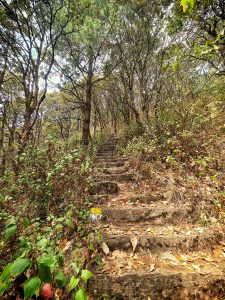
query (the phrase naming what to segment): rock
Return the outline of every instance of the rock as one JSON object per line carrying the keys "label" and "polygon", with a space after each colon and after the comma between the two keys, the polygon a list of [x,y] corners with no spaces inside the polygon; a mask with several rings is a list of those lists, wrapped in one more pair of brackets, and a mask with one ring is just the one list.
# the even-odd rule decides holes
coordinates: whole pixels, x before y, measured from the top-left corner
{"label": "rock", "polygon": [[90,195],[113,194],[117,194],[119,190],[118,184],[114,182],[104,181],[106,182],[98,182],[93,185],[94,186],[89,187],[89,193]]}

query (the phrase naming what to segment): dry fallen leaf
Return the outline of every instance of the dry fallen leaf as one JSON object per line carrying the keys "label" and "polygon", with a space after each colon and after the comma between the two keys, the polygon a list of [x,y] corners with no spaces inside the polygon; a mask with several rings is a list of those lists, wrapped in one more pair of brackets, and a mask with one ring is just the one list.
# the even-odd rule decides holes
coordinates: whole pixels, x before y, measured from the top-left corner
{"label": "dry fallen leaf", "polygon": [[115,259],[120,258],[118,259],[123,258],[124,258],[128,255],[126,253],[119,250],[114,250],[112,253],[112,259]]}
{"label": "dry fallen leaf", "polygon": [[198,265],[192,264],[191,266],[201,274],[201,269]]}
{"label": "dry fallen leaf", "polygon": [[138,238],[137,237],[133,235],[134,236],[131,236],[130,240],[132,244],[133,249],[133,253],[134,253],[138,243]]}
{"label": "dry fallen leaf", "polygon": [[217,265],[206,265],[202,268],[201,273],[202,274],[206,274],[211,273],[215,275],[216,274],[223,274],[223,272],[221,268]]}
{"label": "dry fallen leaf", "polygon": [[152,272],[155,268],[155,264],[151,264],[150,267],[149,271]]}
{"label": "dry fallen leaf", "polygon": [[168,252],[165,252],[161,254],[158,256],[159,261],[160,260],[167,260],[172,261],[176,263],[180,263],[179,262],[175,256]]}
{"label": "dry fallen leaf", "polygon": [[108,255],[110,251],[106,243],[104,241],[102,244],[102,249],[105,254]]}
{"label": "dry fallen leaf", "polygon": [[189,231],[184,234],[188,236],[191,235],[192,231],[189,230]]}
{"label": "dry fallen leaf", "polygon": [[203,259],[207,261],[208,262],[213,262],[215,260],[213,258],[209,257],[204,257]]}
{"label": "dry fallen leaf", "polygon": [[184,256],[185,255],[180,255],[180,260],[183,261],[188,261],[188,257]]}
{"label": "dry fallen leaf", "polygon": [[130,270],[133,268],[133,265],[131,261],[128,261],[128,264],[127,269]]}
{"label": "dry fallen leaf", "polygon": [[67,247],[67,241],[68,243],[67,239],[64,239],[59,242],[59,247],[60,245],[61,249],[65,249],[66,245]]}

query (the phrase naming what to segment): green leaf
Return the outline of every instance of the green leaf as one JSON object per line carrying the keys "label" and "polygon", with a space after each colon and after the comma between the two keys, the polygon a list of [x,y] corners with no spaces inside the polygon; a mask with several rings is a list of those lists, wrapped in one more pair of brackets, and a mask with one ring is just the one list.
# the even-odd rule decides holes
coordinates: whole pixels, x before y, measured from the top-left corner
{"label": "green leaf", "polygon": [[9,281],[11,274],[11,272],[13,264],[11,263],[9,263],[3,270],[1,275],[0,278],[0,282]]}
{"label": "green leaf", "polygon": [[24,238],[25,237],[21,237],[19,238],[20,240],[20,247],[24,249],[25,250],[31,250],[31,243]]}
{"label": "green leaf", "polygon": [[63,226],[59,224],[55,226],[55,230],[56,228],[57,233],[61,233],[63,230]]}
{"label": "green leaf", "polygon": [[16,218],[13,216],[11,217],[8,219],[7,219],[6,223],[6,227],[8,227],[12,225],[16,225]]}
{"label": "green leaf", "polygon": [[191,10],[193,9],[195,4],[195,0],[189,0],[188,3],[190,4]]}
{"label": "green leaf", "polygon": [[67,279],[63,273],[61,269],[60,269],[55,277],[56,281],[57,281],[57,285],[59,288],[63,288],[66,284],[67,283]]}
{"label": "green leaf", "polygon": [[76,292],[75,296],[75,300],[87,300],[87,296],[85,290],[82,288],[81,288]]}
{"label": "green leaf", "polygon": [[66,224],[69,228],[73,228],[74,226],[74,225],[71,219],[67,219],[66,222]]}
{"label": "green leaf", "polygon": [[6,228],[5,232],[5,236],[6,240],[8,240],[13,236],[14,236],[17,230],[17,226],[15,225],[10,225],[10,226]]}
{"label": "green leaf", "polygon": [[52,273],[50,267],[47,266],[43,264],[39,264],[38,266],[38,270],[39,276],[42,282],[47,282],[49,283],[53,281],[53,278]]}
{"label": "green leaf", "polygon": [[30,264],[30,260],[29,259],[20,257],[21,258],[18,258],[14,261],[12,266],[11,275],[16,277],[17,276],[23,273]]}
{"label": "green leaf", "polygon": [[12,286],[10,281],[6,282],[0,282],[0,296],[3,296],[6,290],[8,290]]}
{"label": "green leaf", "polygon": [[24,283],[24,299],[28,299],[34,295],[39,296],[39,290],[41,285],[41,281],[40,278],[36,277],[34,277],[28,280]]}
{"label": "green leaf", "polygon": [[181,7],[182,6],[184,14],[185,13],[186,13],[188,9],[188,12],[193,10],[195,4],[195,0],[181,0],[180,3]]}
{"label": "green leaf", "polygon": [[30,220],[28,218],[24,217],[23,219],[23,223],[25,227],[25,228],[29,226],[30,224]]}
{"label": "green leaf", "polygon": [[52,274],[52,273],[54,270],[55,265],[57,261],[55,257],[55,256],[45,253],[41,255],[43,256],[39,256],[37,260],[38,261],[38,265],[39,275],[42,281],[47,282],[52,282],[53,279]]}
{"label": "green leaf", "polygon": [[183,11],[184,12],[186,12],[187,4],[187,0],[181,0],[180,3],[181,7],[182,5]]}
{"label": "green leaf", "polygon": [[0,277],[0,296],[3,296],[6,290],[8,290],[12,285],[10,279],[12,267],[12,265],[14,264],[10,263],[3,269],[3,271]]}
{"label": "green leaf", "polygon": [[39,256],[38,261],[39,264],[45,264],[43,265],[47,266],[51,268],[51,270],[53,270],[56,263],[56,258],[52,255],[45,253],[43,253],[42,256]]}
{"label": "green leaf", "polygon": [[72,276],[69,283],[69,289],[68,287],[69,293],[79,284],[80,280],[79,278],[75,278],[75,276]]}
{"label": "green leaf", "polygon": [[87,281],[89,279],[94,275],[90,272],[91,271],[84,269],[86,270],[82,270],[81,277],[82,279]]}
{"label": "green leaf", "polygon": [[39,240],[37,244],[37,249],[40,250],[44,250],[45,249],[48,242],[49,241],[45,238],[43,238]]}
{"label": "green leaf", "polygon": [[59,266],[62,267],[63,265],[63,261],[64,263],[63,257],[59,255],[58,257],[57,255],[57,261]]}

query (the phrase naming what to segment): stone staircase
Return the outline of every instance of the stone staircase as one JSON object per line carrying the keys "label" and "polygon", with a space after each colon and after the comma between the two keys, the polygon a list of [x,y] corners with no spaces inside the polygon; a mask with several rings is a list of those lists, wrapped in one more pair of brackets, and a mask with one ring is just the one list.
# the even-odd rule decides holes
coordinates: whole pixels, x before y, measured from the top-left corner
{"label": "stone staircase", "polygon": [[103,252],[104,267],[101,273],[96,273],[90,282],[91,299],[114,300],[130,299],[146,300],[177,299],[182,300],[191,299],[216,300],[225,300],[225,249],[223,228],[218,224],[207,227],[201,227],[190,205],[184,201],[179,205],[164,199],[163,195],[154,195],[137,188],[134,172],[130,169],[126,158],[116,155],[116,146],[119,139],[115,136],[111,136],[105,143],[97,155],[95,165],[95,184],[90,189],[93,206],[102,208],[103,214],[100,226],[104,237],[102,246]]}

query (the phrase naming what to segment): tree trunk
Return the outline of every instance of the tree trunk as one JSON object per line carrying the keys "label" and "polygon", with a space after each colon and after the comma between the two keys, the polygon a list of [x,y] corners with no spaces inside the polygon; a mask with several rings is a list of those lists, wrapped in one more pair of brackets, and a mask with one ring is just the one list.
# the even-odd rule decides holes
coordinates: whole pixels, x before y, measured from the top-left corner
{"label": "tree trunk", "polygon": [[18,155],[20,156],[24,151],[28,144],[32,128],[31,123],[31,117],[33,112],[34,111],[27,107],[26,112],[24,115],[24,122],[22,130],[22,134],[20,140],[18,148]]}
{"label": "tree trunk", "polygon": [[132,110],[133,113],[135,118],[136,123],[141,130],[143,127],[143,126],[141,122],[140,115],[135,105],[135,99],[133,89],[133,87],[130,87],[129,90],[129,94]]}
{"label": "tree trunk", "polygon": [[89,50],[88,57],[89,61],[88,62],[88,73],[86,85],[86,97],[85,102],[83,108],[83,122],[82,135],[82,139],[84,146],[88,146],[90,137],[91,137],[90,130],[91,113],[92,101],[92,88],[93,68],[93,52],[91,48]]}
{"label": "tree trunk", "polygon": [[155,123],[155,128],[157,137],[160,139],[161,133],[161,131],[159,119],[159,103],[160,99],[158,96],[155,101],[154,109]]}
{"label": "tree trunk", "polygon": [[0,139],[0,156],[1,160],[0,171],[0,175],[3,176],[5,172],[5,165],[6,161],[4,145],[5,132],[5,128],[6,114],[5,108],[3,108],[3,113],[1,122]]}

